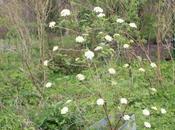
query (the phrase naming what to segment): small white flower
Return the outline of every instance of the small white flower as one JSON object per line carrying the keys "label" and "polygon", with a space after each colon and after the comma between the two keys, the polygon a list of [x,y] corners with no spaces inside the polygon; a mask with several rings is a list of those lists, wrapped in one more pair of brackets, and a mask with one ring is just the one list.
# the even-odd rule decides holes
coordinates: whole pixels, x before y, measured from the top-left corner
{"label": "small white flower", "polygon": [[48,62],[50,61],[46,60],[43,62],[44,67],[45,66],[48,66]]}
{"label": "small white flower", "polygon": [[103,42],[99,43],[99,45],[103,46],[107,45]]}
{"label": "small white flower", "polygon": [[121,98],[120,101],[121,104],[125,104],[125,106],[128,102],[126,98]]}
{"label": "small white flower", "polygon": [[137,59],[140,61],[142,61],[142,57],[141,56],[137,56]]}
{"label": "small white flower", "polygon": [[88,60],[92,60],[94,56],[94,52],[93,52],[89,50],[85,52],[85,56]]}
{"label": "small white flower", "polygon": [[143,68],[139,68],[140,73],[141,72],[145,72],[145,69]]}
{"label": "small white flower", "polygon": [[106,35],[105,37],[105,41],[106,40],[110,42],[114,39],[109,35]]}
{"label": "small white flower", "polygon": [[105,17],[105,14],[104,13],[100,13],[96,16],[100,18],[102,17]]}
{"label": "small white flower", "polygon": [[63,107],[61,110],[61,114],[66,114],[68,111],[68,107]]}
{"label": "small white flower", "polygon": [[67,104],[73,101],[71,100],[67,100],[66,103]]}
{"label": "small white flower", "polygon": [[58,46],[54,46],[53,49],[53,51],[57,51],[58,50]]}
{"label": "small white flower", "polygon": [[113,75],[117,73],[116,72],[114,68],[109,68],[108,70],[109,74]]}
{"label": "small white flower", "polygon": [[60,14],[62,17],[69,16],[71,13],[69,9],[63,9]]}
{"label": "small white flower", "polygon": [[81,43],[85,42],[85,38],[84,40],[83,36],[77,36],[75,40],[77,43]]}
{"label": "small white flower", "polygon": [[131,38],[130,43],[134,43],[134,42]]}
{"label": "small white flower", "polygon": [[98,33],[99,35],[104,33],[102,31]]}
{"label": "small white flower", "polygon": [[124,21],[124,20],[119,18],[120,19],[115,20],[119,23],[123,23]]}
{"label": "small white flower", "polygon": [[125,115],[124,114],[123,119],[126,121],[130,120],[130,116],[129,115]]}
{"label": "small white flower", "polygon": [[93,11],[97,13],[102,13],[103,11],[104,10],[100,7],[94,7]]}
{"label": "small white flower", "polygon": [[76,78],[81,81],[85,80],[85,76],[82,74],[77,74]]}
{"label": "small white flower", "polygon": [[45,86],[46,88],[50,88],[52,85],[52,83],[51,82],[47,82]]}
{"label": "small white flower", "polygon": [[157,107],[153,106],[152,105],[151,109],[157,111],[158,110]]}
{"label": "small white flower", "polygon": [[162,114],[166,114],[168,112],[163,108],[161,108],[161,112]]}
{"label": "small white flower", "polygon": [[55,21],[51,21],[49,24],[50,29],[51,28],[54,28],[56,23]]}
{"label": "small white flower", "polygon": [[127,49],[131,46],[129,44],[125,44],[124,43],[123,48]]}
{"label": "small white flower", "polygon": [[88,33],[84,33],[84,34],[81,35],[83,36],[89,36],[89,34]]}
{"label": "small white flower", "polygon": [[129,26],[133,28],[137,28],[137,25],[134,23],[129,23]]}
{"label": "small white flower", "polygon": [[157,92],[157,89],[155,88],[150,88],[151,91],[156,92]]}
{"label": "small white flower", "polygon": [[80,59],[80,58],[79,57],[74,60],[77,61]]}
{"label": "small white flower", "polygon": [[95,51],[99,51],[103,49],[103,47],[99,46],[98,46],[93,50]]}
{"label": "small white flower", "polygon": [[113,36],[113,37],[117,37],[121,35],[117,33],[116,32]]}
{"label": "small white flower", "polygon": [[152,62],[150,65],[152,68],[156,68],[158,66],[156,64]]}
{"label": "small white flower", "polygon": [[142,112],[144,116],[149,116],[150,114],[149,110],[148,109],[144,109]]}
{"label": "small white flower", "polygon": [[129,66],[129,64],[124,64],[123,66],[124,68],[128,68]]}
{"label": "small white flower", "polygon": [[104,99],[100,98],[96,101],[97,105],[101,106],[104,105]]}
{"label": "small white flower", "polygon": [[147,128],[151,128],[151,124],[148,122],[144,122],[144,126]]}

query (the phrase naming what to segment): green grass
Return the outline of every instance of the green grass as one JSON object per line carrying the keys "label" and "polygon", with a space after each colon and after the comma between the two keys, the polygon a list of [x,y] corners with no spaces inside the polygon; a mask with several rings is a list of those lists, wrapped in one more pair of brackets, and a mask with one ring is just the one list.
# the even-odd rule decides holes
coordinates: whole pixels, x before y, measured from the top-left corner
{"label": "green grass", "polygon": [[[20,67],[14,56],[8,54],[8,57],[14,57],[9,60],[11,64],[5,62],[0,65],[1,72],[0,105],[1,112],[0,117],[0,127],[4,130],[22,130],[24,129],[29,130],[36,129],[43,124],[46,119],[50,119],[63,118],[58,116],[62,107],[67,106],[69,107],[69,114],[65,117],[66,119],[71,117],[76,119],[76,123],[79,124],[85,123],[86,128],[95,122],[105,117],[102,107],[96,105],[96,101],[99,97],[100,93],[107,103],[109,114],[120,113],[123,111],[118,109],[120,97],[126,97],[129,102],[129,106],[126,112],[129,113],[134,113],[136,117],[137,129],[140,130],[144,130],[143,122],[148,120],[152,125],[152,130],[171,130],[175,129],[175,117],[174,119],[175,111],[175,88],[172,79],[172,62],[161,62],[161,68],[163,77],[163,81],[161,85],[156,81],[155,70],[151,69],[148,63],[145,62],[142,66],[146,69],[146,75],[138,71],[139,66],[140,63],[136,62],[132,64],[132,78],[129,76],[128,69],[124,69],[122,63],[114,63],[109,66],[102,66],[97,69],[90,68],[82,72],[86,77],[85,81],[81,82],[76,79],[76,75],[66,75],[54,73],[49,74],[49,79],[54,85],[50,88],[44,88],[43,91],[45,96],[42,100],[38,97],[38,93],[30,81],[22,71],[20,71]],[[117,72],[115,76],[109,76],[107,69],[111,66],[115,68]],[[143,116],[142,111],[145,107],[151,111],[151,116],[147,118]],[[160,114],[160,108],[164,107],[168,112],[164,115]],[[149,87],[155,87],[158,92],[153,94],[150,90]],[[157,106],[158,110],[157,112],[150,109],[151,106]],[[71,103],[66,105],[65,102],[71,98]],[[117,83],[112,85],[112,82],[116,82]]]}

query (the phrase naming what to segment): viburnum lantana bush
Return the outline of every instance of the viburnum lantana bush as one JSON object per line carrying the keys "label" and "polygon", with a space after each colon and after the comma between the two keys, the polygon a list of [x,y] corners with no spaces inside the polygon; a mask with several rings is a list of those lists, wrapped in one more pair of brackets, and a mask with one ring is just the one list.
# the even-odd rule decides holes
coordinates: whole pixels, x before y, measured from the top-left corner
{"label": "viburnum lantana bush", "polygon": [[[65,67],[69,72],[72,67],[78,68],[81,67],[80,71],[74,71],[78,73],[76,73],[75,78],[79,84],[80,87],[84,87],[96,100],[93,105],[96,109],[100,109],[106,119],[108,123],[107,127],[112,130],[117,130],[121,126],[123,121],[129,121],[132,112],[127,112],[130,102],[129,97],[123,97],[123,95],[119,95],[120,98],[116,99],[112,97],[109,101],[109,99],[105,99],[105,95],[103,92],[103,87],[107,87],[110,88],[109,91],[117,91],[114,86],[118,83],[116,79],[120,76],[115,65],[116,62],[121,62],[124,58],[123,70],[127,70],[128,74],[129,83],[128,88],[132,95],[133,79],[133,69],[131,63],[132,58],[130,54],[132,49],[132,45],[136,43],[141,40],[139,36],[138,26],[136,22],[123,18],[116,14],[108,16],[103,8],[97,6],[87,11],[76,13],[72,10],[68,9],[63,9],[60,13],[60,17],[58,21],[52,21],[48,23],[48,27],[52,30],[60,30],[63,32],[62,37],[69,35],[74,36],[73,44],[74,42],[74,47],[68,49],[62,48],[58,45],[53,46],[52,52],[52,56],[44,61],[43,65],[49,68],[55,67],[58,65],[67,66]],[[69,103],[62,104],[60,107],[60,111],[61,117],[66,119],[66,122],[62,122],[62,126],[69,125],[72,113],[76,113],[74,115],[75,119],[77,114],[77,118],[81,118],[82,127],[86,125],[86,120],[80,116],[83,112],[86,113],[86,110],[81,110],[81,107],[76,105],[69,105],[74,101],[68,100]],[[143,127],[147,128],[151,128],[150,120],[151,112],[146,108],[142,110],[145,117],[143,123]],[[148,77],[145,69],[141,65],[137,72],[141,73],[146,77]],[[68,55],[64,58],[64,52],[69,51],[76,52],[76,58],[72,55]],[[121,116],[113,121],[111,121],[111,111],[114,111],[114,117],[117,113]],[[151,63],[149,68],[154,72],[157,67],[155,63]],[[44,87],[48,88],[52,87],[52,83],[49,80]],[[59,59],[55,59],[59,55],[61,57],[63,62],[58,62]],[[155,93],[157,92],[155,88],[150,88],[151,92]],[[160,113],[165,114],[166,110],[162,108]],[[89,74],[83,72],[84,69],[89,70]],[[156,106],[151,106],[153,110],[157,111]],[[92,86],[97,86],[95,90],[90,87]],[[112,105],[114,109],[108,107]],[[77,109],[79,112],[81,113],[77,113]]]}

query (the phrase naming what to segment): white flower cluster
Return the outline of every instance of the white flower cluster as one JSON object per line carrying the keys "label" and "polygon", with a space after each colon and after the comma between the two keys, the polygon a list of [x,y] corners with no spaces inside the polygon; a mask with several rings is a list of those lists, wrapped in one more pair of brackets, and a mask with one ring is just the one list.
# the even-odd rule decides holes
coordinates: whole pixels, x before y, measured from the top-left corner
{"label": "white flower cluster", "polygon": [[48,66],[49,61],[47,60],[46,59],[43,63],[44,66]]}
{"label": "white flower cluster", "polygon": [[83,36],[77,36],[75,40],[77,43],[81,43],[85,42],[85,40]]}
{"label": "white flower cluster", "polygon": [[87,59],[88,60],[92,60],[95,55],[94,52],[93,52],[89,50],[84,53],[86,54],[84,54]]}
{"label": "white flower cluster", "polygon": [[126,98],[121,98],[120,101],[121,104],[126,105],[128,104],[128,102]]}
{"label": "white flower cluster", "polygon": [[117,73],[116,72],[114,68],[109,68],[108,70],[109,74],[113,75]]}
{"label": "white flower cluster", "polygon": [[64,17],[71,15],[71,11],[68,9],[63,9],[60,14],[63,18]]}
{"label": "white flower cluster", "polygon": [[105,13],[104,15],[103,10],[102,8],[97,6],[98,7],[94,7],[93,11],[97,13],[97,17],[105,17]]}
{"label": "white flower cluster", "polygon": [[123,48],[127,49],[131,46],[129,44],[125,44],[124,43]]}
{"label": "white flower cluster", "polygon": [[120,18],[115,21],[118,23],[123,23],[124,21],[124,20]]}
{"label": "white flower cluster", "polygon": [[52,87],[52,83],[51,82],[47,82],[45,86],[47,88],[48,88]]}
{"label": "white flower cluster", "polygon": [[77,74],[76,78],[80,81],[81,81],[85,80],[85,76],[82,74]]}
{"label": "white flower cluster", "polygon": [[130,116],[129,115],[125,115],[124,114],[123,119],[126,121],[130,120]]}
{"label": "white flower cluster", "polygon": [[56,22],[55,21],[51,21],[49,24],[50,29],[51,28],[54,28],[56,24]]}
{"label": "white flower cluster", "polygon": [[94,51],[98,51],[103,50],[103,47],[101,46],[97,46],[94,50]]}
{"label": "white flower cluster", "polygon": [[137,25],[134,23],[129,23],[129,26],[133,28],[137,28]]}
{"label": "white flower cluster", "polygon": [[104,99],[100,98],[96,101],[97,105],[102,106],[103,106],[105,102]]}
{"label": "white flower cluster", "polygon": [[68,107],[63,107],[61,110],[61,114],[64,115],[65,114],[69,111]]}
{"label": "white flower cluster", "polygon": [[110,35],[106,35],[105,38],[105,40],[109,42],[113,41],[113,39]]}

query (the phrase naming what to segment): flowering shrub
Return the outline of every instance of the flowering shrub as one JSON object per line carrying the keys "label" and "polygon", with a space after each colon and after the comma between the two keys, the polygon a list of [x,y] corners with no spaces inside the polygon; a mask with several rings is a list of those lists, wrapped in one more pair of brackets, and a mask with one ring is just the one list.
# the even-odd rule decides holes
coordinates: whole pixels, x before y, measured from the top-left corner
{"label": "flowering shrub", "polygon": [[[100,121],[107,121],[104,127],[111,130],[116,130],[127,123],[131,126],[130,121],[133,122],[132,117],[136,117],[137,129],[171,129],[173,124],[174,109],[173,105],[174,89],[172,81],[174,80],[174,74],[171,74],[174,67],[173,60],[169,63],[164,63],[161,69],[165,73],[163,82],[159,82],[159,78],[156,74],[160,65],[150,59],[148,54],[146,59],[137,55],[134,51],[135,46],[143,47],[143,42],[140,36],[140,23],[138,19],[138,6],[142,3],[137,0],[125,1],[116,0],[106,1],[102,1],[90,0],[89,3],[93,1],[96,6],[81,5],[81,9],[77,7],[75,0],[72,6],[65,6],[59,13],[59,17],[55,16],[48,23],[46,28],[51,31],[55,32],[59,32],[57,42],[53,44],[49,43],[49,49],[44,50],[40,55],[43,59],[39,60],[42,64],[39,63],[37,52],[35,63],[37,67],[28,65],[30,63],[30,59],[24,64],[13,67],[13,73],[9,73],[9,65],[12,59],[7,60],[8,64],[0,68],[7,75],[0,75],[1,83],[3,87],[0,90],[1,100],[0,104],[1,114],[0,127],[5,130],[16,124],[12,129],[25,129],[23,130],[34,129],[52,130],[63,129],[78,130],[89,129]],[[29,84],[24,77],[24,75],[30,75],[32,83]],[[127,13],[124,11],[122,15],[119,11],[123,7],[127,10],[131,10]],[[24,70],[21,66],[27,66],[28,71]],[[123,5],[120,2],[130,6],[128,7],[117,5]],[[10,111],[6,111],[6,106],[10,107]],[[42,35],[41,42],[45,43],[42,38],[46,35]],[[113,8],[115,2],[117,8]],[[41,28],[45,25],[41,22]],[[39,67],[42,71],[38,73]],[[41,46],[40,50],[46,46]],[[32,84],[36,85],[35,89]],[[13,60],[19,59],[15,57]],[[105,6],[101,6],[105,3]]]}
{"label": "flowering shrub", "polygon": [[[76,57],[72,57],[72,54],[76,52],[72,51],[70,55],[67,56],[69,57],[64,57],[64,53],[60,58],[64,60],[64,62],[60,61],[60,59],[56,59],[52,61],[54,61],[54,65],[56,68],[55,64],[55,60],[57,65],[61,65],[64,70],[72,69],[71,73],[75,69],[81,70],[81,65],[77,65],[77,61],[82,63],[84,67],[85,66],[88,66],[86,60],[90,60],[94,59],[93,62],[97,64],[101,64],[101,62],[108,62],[109,60],[110,59],[115,57],[116,55],[120,57],[122,52],[118,51],[119,52],[115,52],[115,51],[129,48],[131,44],[134,44],[134,41],[140,40],[139,36],[139,32],[137,29],[137,24],[132,21],[127,20],[126,18],[122,18],[116,14],[110,16],[106,16],[105,11],[105,10],[98,6],[97,6],[91,9],[82,12],[80,11],[77,15],[74,10],[67,9],[63,9],[60,13],[61,16],[58,21],[51,21],[48,26],[49,27],[53,30],[62,29],[63,29],[69,33],[69,34],[74,36],[75,41],[72,41],[74,45],[74,49],[73,47],[72,50],[80,49],[80,52],[84,51],[84,55],[83,57],[81,52]],[[61,48],[57,45],[53,48],[54,54],[52,55],[56,55],[59,51],[55,52],[59,47],[61,51]],[[78,57],[79,60],[75,61]],[[59,61],[61,62],[63,63],[59,63]]]}
{"label": "flowering shrub", "polygon": [[[129,99],[130,93],[127,98],[123,97],[120,97],[119,102],[115,103],[116,101],[112,98],[110,102],[106,100],[103,94],[102,88],[98,88],[92,91],[90,87],[96,84],[101,87],[99,84],[106,85],[114,91],[117,91],[115,87],[117,83],[115,79],[119,76],[119,73],[115,67],[115,61],[120,61],[116,57],[123,59],[124,56],[126,62],[123,66],[124,70],[128,71],[129,84],[128,85],[131,90],[134,84],[132,80],[133,76],[133,69],[131,63],[130,51],[134,43],[135,44],[141,40],[139,34],[138,25],[132,21],[128,20],[117,15],[110,15],[108,16],[105,12],[105,10],[98,6],[91,10],[87,10],[79,13],[80,14],[75,14],[73,10],[65,9],[62,10],[60,15],[62,16],[58,21],[49,23],[49,27],[52,29],[64,29],[69,32],[67,33],[74,36],[74,43],[76,47],[72,48],[75,52],[78,46],[79,52],[73,60],[75,62],[68,61],[72,55],[64,57],[64,55],[60,55],[60,51],[65,48],[60,48],[58,44],[52,48],[53,54],[51,61],[55,65],[54,69],[58,66],[64,66],[65,70],[70,72],[74,63],[76,67],[78,62],[80,67],[82,67],[75,77],[75,78],[79,83],[80,87],[85,87],[92,95],[96,96],[96,103],[102,110],[108,121],[108,126],[111,130],[116,129],[120,127],[122,121],[126,121],[130,120],[130,113],[126,111],[128,108],[131,101]],[[113,122],[109,118],[110,113],[108,110],[108,105],[114,104],[114,106],[118,106],[118,111],[113,111],[116,113],[121,113],[121,118]],[[60,115],[66,115],[70,113],[69,107],[63,106],[60,111]],[[89,69],[89,71],[95,71],[92,76],[90,73],[87,77],[83,72],[83,68]],[[146,71],[141,65],[138,70],[142,76],[144,73],[146,78],[147,76]],[[143,111],[143,116],[147,117],[151,116],[150,112],[146,107]],[[143,127],[147,128],[151,128],[151,124],[146,119],[143,122]],[[64,62],[61,65],[60,59],[54,59],[54,57],[59,54]],[[151,62],[150,67],[153,71],[157,66],[155,63]],[[151,93],[156,93],[155,88],[150,88]],[[49,66],[48,59],[44,63],[45,66]],[[166,109],[161,109],[161,113],[166,113]],[[99,72],[97,68],[100,68],[103,67],[103,71]],[[48,89],[51,85],[47,83],[46,86]],[[75,22],[74,20],[75,16],[77,18]],[[67,64],[68,67],[66,67],[66,62]],[[146,64],[149,66],[149,63]]]}

